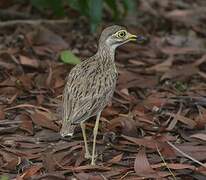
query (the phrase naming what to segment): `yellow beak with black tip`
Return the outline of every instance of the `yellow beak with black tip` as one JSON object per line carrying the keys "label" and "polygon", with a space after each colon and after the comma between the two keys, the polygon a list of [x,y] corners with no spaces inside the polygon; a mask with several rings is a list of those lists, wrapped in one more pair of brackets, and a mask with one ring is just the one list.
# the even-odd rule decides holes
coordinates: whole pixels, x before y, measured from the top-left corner
{"label": "yellow beak with black tip", "polygon": [[146,36],[140,35],[135,35],[128,33],[128,40],[131,41],[135,41],[140,44],[142,44],[146,42],[147,42],[148,38],[144,37]]}
{"label": "yellow beak with black tip", "polygon": [[132,34],[128,33],[127,37],[129,38],[126,38],[130,41],[136,41],[137,40],[137,36]]}

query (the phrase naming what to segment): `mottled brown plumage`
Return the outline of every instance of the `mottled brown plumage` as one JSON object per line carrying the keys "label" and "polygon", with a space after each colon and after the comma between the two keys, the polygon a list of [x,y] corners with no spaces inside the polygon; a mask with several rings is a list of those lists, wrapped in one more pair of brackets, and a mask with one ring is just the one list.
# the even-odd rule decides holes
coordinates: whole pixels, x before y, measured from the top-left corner
{"label": "mottled brown plumage", "polygon": [[136,40],[136,36],[131,34],[127,32],[125,28],[120,26],[115,25],[107,28],[103,31],[100,37],[99,42],[98,50],[96,54],[79,64],[74,67],[67,78],[65,87],[63,95],[63,120],[61,132],[62,137],[67,135],[72,136],[76,124],[81,124],[85,145],[86,152],[85,157],[88,158],[90,157],[89,152],[87,147],[87,143],[84,122],[88,119],[93,116],[97,116],[94,131],[94,138],[92,156],[92,165],[95,165],[94,160],[95,146],[96,136],[98,129],[99,120],[101,112],[111,99],[113,95],[116,84],[118,74],[116,68],[114,61],[115,57],[115,49],[122,44],[132,40]]}

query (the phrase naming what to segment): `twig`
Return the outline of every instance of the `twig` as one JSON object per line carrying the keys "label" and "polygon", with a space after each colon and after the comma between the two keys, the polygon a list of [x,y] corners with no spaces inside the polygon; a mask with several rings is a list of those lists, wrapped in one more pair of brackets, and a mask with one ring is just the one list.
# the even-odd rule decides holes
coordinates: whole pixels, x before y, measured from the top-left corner
{"label": "twig", "polygon": [[158,154],[159,154],[161,159],[168,170],[174,179],[176,180],[176,178],[174,174],[169,167],[166,162],[159,149],[156,143],[156,147]]}
{"label": "twig", "polygon": [[132,173],[134,173],[134,171],[128,171],[119,179],[122,180],[128,175]]}
{"label": "twig", "polygon": [[20,24],[23,25],[21,24],[26,24],[36,26],[42,24],[51,24],[49,25],[58,24],[62,24],[66,23],[65,24],[69,22],[67,19],[57,20],[39,19],[41,20],[16,20],[8,21],[0,22],[0,28],[4,27],[15,26]]}
{"label": "twig", "polygon": [[32,19],[32,16],[30,14],[23,12],[18,12],[11,10],[7,10],[9,9],[5,10],[1,9],[0,12],[0,19],[2,20],[6,20],[19,19],[23,19],[21,20],[26,19]]}
{"label": "twig", "polygon": [[14,107],[5,108],[4,111],[6,111],[19,108],[32,108],[42,110],[47,112],[50,113],[50,110],[46,108],[40,106],[36,106],[31,104],[19,104],[21,105],[12,106]]}
{"label": "twig", "polygon": [[168,141],[167,142],[168,144],[177,151],[184,156],[193,161],[202,166],[206,168],[206,165],[195,159],[189,155],[182,151],[174,145]]}
{"label": "twig", "polygon": [[5,126],[15,124],[19,124],[23,122],[19,120],[17,120],[13,121],[9,120],[1,120],[0,122],[0,126]]}

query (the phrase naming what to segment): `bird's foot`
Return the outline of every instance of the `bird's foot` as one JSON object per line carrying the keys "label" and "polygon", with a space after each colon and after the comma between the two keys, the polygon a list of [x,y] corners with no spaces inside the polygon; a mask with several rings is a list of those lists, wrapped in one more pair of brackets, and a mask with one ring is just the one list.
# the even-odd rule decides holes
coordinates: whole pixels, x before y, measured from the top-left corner
{"label": "bird's foot", "polygon": [[89,152],[86,152],[84,157],[87,159],[91,159],[92,156],[91,156]]}
{"label": "bird's foot", "polygon": [[[85,159],[91,159],[92,161],[92,155],[89,154],[91,153],[85,153],[85,157],[84,155]],[[96,153],[94,156],[94,159],[91,163],[91,165],[95,165],[95,160],[97,159],[98,155]]]}
{"label": "bird's foot", "polygon": [[96,153],[93,158],[91,157],[92,162],[91,160],[91,166],[95,166],[96,165],[96,161],[98,156]]}
{"label": "bird's foot", "polygon": [[94,162],[93,160],[91,163],[91,166],[95,166],[96,164],[95,160]]}

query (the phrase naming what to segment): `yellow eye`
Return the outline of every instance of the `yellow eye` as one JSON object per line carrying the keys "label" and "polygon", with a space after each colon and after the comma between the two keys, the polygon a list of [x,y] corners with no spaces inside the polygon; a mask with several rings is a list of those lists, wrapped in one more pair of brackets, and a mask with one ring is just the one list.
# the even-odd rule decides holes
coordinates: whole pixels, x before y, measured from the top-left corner
{"label": "yellow eye", "polygon": [[122,38],[126,36],[126,31],[122,30],[122,31],[117,32],[117,36],[118,38]]}

